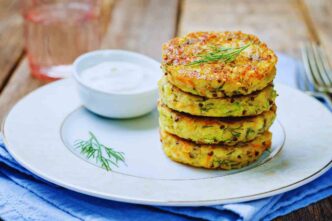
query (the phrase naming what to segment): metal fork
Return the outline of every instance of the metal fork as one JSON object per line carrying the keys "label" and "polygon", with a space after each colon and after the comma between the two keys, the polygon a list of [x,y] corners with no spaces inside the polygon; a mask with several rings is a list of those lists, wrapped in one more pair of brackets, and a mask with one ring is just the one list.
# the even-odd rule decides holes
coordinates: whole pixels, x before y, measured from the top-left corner
{"label": "metal fork", "polygon": [[332,93],[332,71],[329,65],[327,57],[322,48],[313,43],[308,43],[301,46],[302,57],[305,69],[305,72],[310,83],[314,86],[316,90],[325,93]]}
{"label": "metal fork", "polygon": [[302,90],[303,90],[308,94],[315,97],[320,100],[323,100],[330,110],[332,111],[332,100],[331,96],[332,90],[332,73],[327,60],[327,57],[323,50],[314,44],[306,44],[301,46],[303,65],[304,63],[304,71],[299,71],[306,74],[300,77],[302,78],[298,78],[298,84]]}
{"label": "metal fork", "polygon": [[307,78],[306,75],[303,75],[303,71],[302,71],[298,73],[302,75],[303,76],[298,76],[297,81],[299,88],[309,95],[314,97],[321,101],[323,101],[330,111],[332,111],[332,100],[329,96],[328,94],[317,91],[314,88]]}

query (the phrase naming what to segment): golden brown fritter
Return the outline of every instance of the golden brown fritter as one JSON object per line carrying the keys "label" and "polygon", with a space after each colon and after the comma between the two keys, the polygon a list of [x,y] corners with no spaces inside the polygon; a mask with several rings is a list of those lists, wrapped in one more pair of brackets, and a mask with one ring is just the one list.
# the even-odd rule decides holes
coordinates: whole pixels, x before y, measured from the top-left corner
{"label": "golden brown fritter", "polygon": [[251,116],[260,114],[265,111],[270,110],[274,102],[277,95],[272,86],[268,86],[261,91],[249,95],[232,97],[218,98],[207,98],[184,92],[168,82],[164,76],[159,82],[160,97],[162,102],[172,109],[182,112],[197,116],[218,117],[230,117]]}
{"label": "golden brown fritter", "polygon": [[236,146],[212,145],[200,145],[170,134],[163,130],[161,130],[161,140],[163,145],[163,149],[166,155],[174,161],[196,167],[201,167],[209,169],[225,169],[223,170],[237,169],[248,165],[254,162],[263,154],[265,150],[269,149],[271,145],[271,133],[267,131],[253,140],[247,143],[240,144]]}
{"label": "golden brown fritter", "polygon": [[241,142],[247,142],[252,140],[269,129],[274,121],[276,114],[276,106],[272,106],[271,110],[266,111],[259,115],[251,117],[233,118],[222,118],[200,117],[193,116],[172,110],[159,101],[158,108],[160,114],[159,123],[161,129],[185,139],[193,141],[197,143],[206,144],[222,144],[231,146]]}
{"label": "golden brown fritter", "polygon": [[[182,37],[173,38],[162,46],[162,68],[167,75],[168,80],[174,85],[184,91],[194,94],[210,98],[249,94],[255,91],[261,90],[271,83],[275,77],[276,71],[275,67],[277,60],[275,53],[270,49],[254,35],[237,32],[194,32]],[[233,49],[241,47],[246,45],[250,45],[238,55],[234,61],[228,62],[221,60],[192,65],[191,63],[199,60],[205,55],[214,51],[219,48],[229,48]]]}

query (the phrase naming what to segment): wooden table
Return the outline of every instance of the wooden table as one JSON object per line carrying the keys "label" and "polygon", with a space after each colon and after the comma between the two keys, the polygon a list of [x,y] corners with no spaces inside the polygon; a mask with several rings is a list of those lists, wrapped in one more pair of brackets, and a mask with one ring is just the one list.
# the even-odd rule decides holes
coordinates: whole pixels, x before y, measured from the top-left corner
{"label": "wooden table", "polygon": [[[332,15],[332,0],[326,0],[200,0],[119,0],[114,3],[110,17],[110,21],[102,48],[121,48],[141,52],[160,60],[161,50],[161,44],[176,35],[182,35],[190,31],[205,30],[239,30],[256,34],[270,46],[274,49],[299,58],[299,43],[310,40],[319,43],[328,51],[332,52],[332,20],[329,15]],[[7,111],[23,96],[44,84],[36,79],[31,78],[23,49],[22,22],[19,12],[19,0],[0,0],[0,114],[0,122],[4,117]],[[311,205],[276,220],[299,220],[303,221],[322,220],[332,220],[332,197]]]}

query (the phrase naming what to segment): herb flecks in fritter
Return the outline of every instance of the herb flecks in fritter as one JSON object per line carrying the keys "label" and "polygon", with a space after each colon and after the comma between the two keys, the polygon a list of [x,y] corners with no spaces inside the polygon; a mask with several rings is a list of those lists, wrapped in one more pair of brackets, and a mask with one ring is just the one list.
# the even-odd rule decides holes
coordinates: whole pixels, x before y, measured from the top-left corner
{"label": "herb flecks in fritter", "polygon": [[189,140],[202,144],[215,144],[222,143],[228,146],[233,146],[242,142],[247,142],[252,140],[259,135],[267,131],[274,121],[276,114],[276,108],[274,105],[270,110],[266,111],[259,115],[250,117],[232,118],[223,118],[201,117],[193,116],[183,113],[175,111],[169,108],[159,101],[158,108],[160,115],[159,120],[160,128],[170,133]]}
{"label": "herb flecks in fritter", "polygon": [[228,97],[236,95],[246,95],[263,89],[273,81],[276,72],[275,69],[277,58],[274,52],[266,46],[266,44],[253,35],[240,32],[194,32],[181,37],[174,38],[163,45],[162,54],[162,68],[170,82],[185,92],[210,98],[224,97]]}
{"label": "herb flecks in fritter", "polygon": [[275,101],[277,94],[274,89],[273,82],[276,72],[277,57],[273,51],[263,42],[253,35],[240,32],[194,32],[181,37],[173,38],[162,46],[162,62],[161,67],[165,75],[159,82],[160,100],[158,105],[161,140],[165,154],[174,161],[196,167],[203,167],[209,169],[222,169],[226,170],[242,168],[256,161],[266,151],[271,147],[271,140],[272,134],[268,131],[276,116],[276,108]]}
{"label": "herb flecks in fritter", "polygon": [[268,86],[261,91],[244,96],[238,96],[235,98],[206,98],[183,92],[182,90],[169,83],[164,76],[159,82],[160,96],[162,102],[172,109],[182,112],[197,116],[216,117],[237,117],[258,115],[265,111],[269,110],[272,107],[277,95],[272,86]]}
{"label": "herb flecks in fritter", "polygon": [[249,142],[243,143],[233,147],[226,146],[221,144],[213,145],[205,144],[198,147],[195,143],[178,137],[174,135],[170,134],[163,130],[161,130],[161,138],[164,151],[168,157],[177,162],[196,167],[201,167],[209,169],[222,169],[226,170],[242,168],[256,161],[264,152],[270,148],[272,135],[268,131],[258,136],[253,140]]}

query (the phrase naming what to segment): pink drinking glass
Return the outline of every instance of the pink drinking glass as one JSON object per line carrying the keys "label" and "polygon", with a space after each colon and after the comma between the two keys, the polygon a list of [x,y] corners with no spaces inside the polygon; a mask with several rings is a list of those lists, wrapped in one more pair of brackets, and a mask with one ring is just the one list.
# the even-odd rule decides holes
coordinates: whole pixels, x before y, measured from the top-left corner
{"label": "pink drinking glass", "polygon": [[100,21],[100,17],[101,5],[99,0],[24,0],[22,13],[24,20],[24,29],[25,45],[31,73],[36,78],[46,81],[51,81],[69,76],[72,72],[72,63],[74,59],[83,53],[100,48],[102,27]]}

